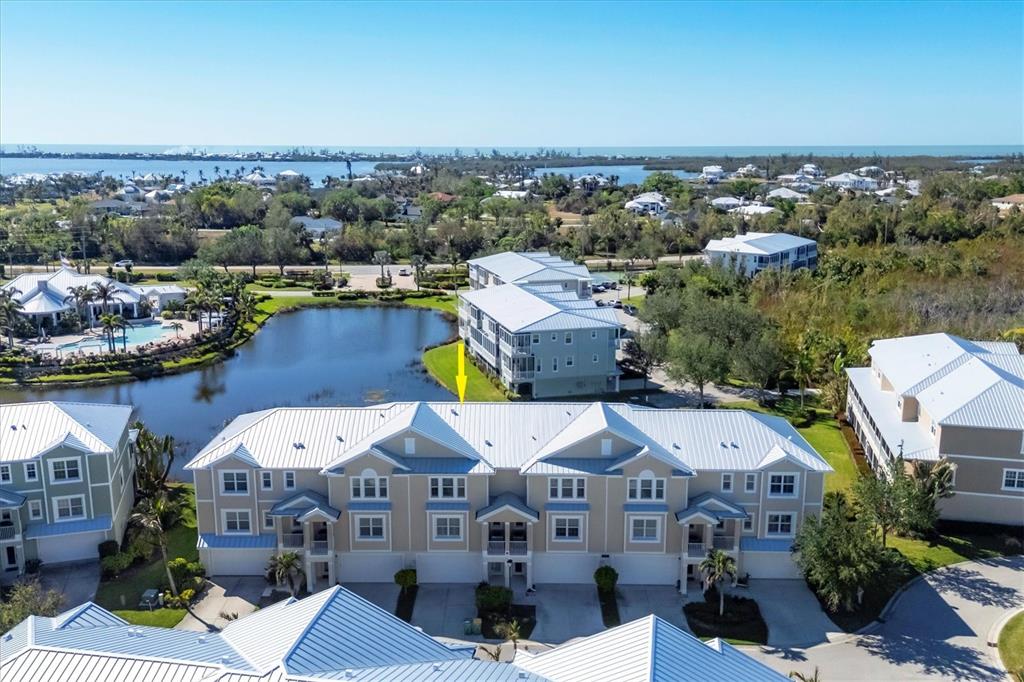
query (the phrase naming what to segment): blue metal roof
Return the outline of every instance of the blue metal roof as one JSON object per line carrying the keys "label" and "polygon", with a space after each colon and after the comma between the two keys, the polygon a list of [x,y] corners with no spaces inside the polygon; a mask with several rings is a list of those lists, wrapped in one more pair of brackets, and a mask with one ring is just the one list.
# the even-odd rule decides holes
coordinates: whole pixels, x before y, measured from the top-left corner
{"label": "blue metal roof", "polygon": [[94,518],[76,521],[69,521],[45,524],[29,524],[24,533],[25,539],[32,539],[88,532],[107,531],[112,527],[111,517],[107,515],[102,515]]}
{"label": "blue metal roof", "polygon": [[625,512],[668,512],[668,505],[661,503],[629,503],[622,505]]}
{"label": "blue metal roof", "polygon": [[426,503],[426,509],[429,511],[469,511],[469,502],[451,501],[434,501]]}
{"label": "blue metal roof", "polygon": [[502,494],[492,497],[489,505],[477,511],[476,518],[479,519],[493,513],[505,508],[510,508],[526,516],[535,520],[539,519],[539,513],[527,505],[519,496],[512,493],[502,493]]}
{"label": "blue metal roof", "polygon": [[549,502],[545,504],[545,511],[555,511],[572,512],[589,511],[590,507],[589,503],[579,502]]}
{"label": "blue metal roof", "polygon": [[331,506],[323,495],[309,490],[304,490],[280,501],[272,507],[268,513],[273,516],[287,516],[301,518],[314,511],[336,520],[340,517],[341,511]]}
{"label": "blue metal roof", "polygon": [[697,514],[701,514],[712,517],[719,521],[729,519],[745,519],[749,516],[745,509],[730,501],[712,493],[706,492],[691,499],[690,504],[687,508],[676,513],[676,520],[681,521]]}
{"label": "blue metal roof", "polygon": [[353,501],[348,504],[348,509],[351,511],[387,511],[391,509],[391,501]]}
{"label": "blue metal roof", "polygon": [[790,552],[793,545],[793,540],[789,538],[785,539],[742,537],[740,540],[740,549],[743,551],[768,552]]}
{"label": "blue metal roof", "polygon": [[26,497],[14,491],[0,488],[0,508],[18,508],[25,502]]}
{"label": "blue metal roof", "polygon": [[200,535],[197,546],[201,548],[234,549],[271,549],[276,547],[277,537],[271,534],[251,535],[221,535],[205,533]]}

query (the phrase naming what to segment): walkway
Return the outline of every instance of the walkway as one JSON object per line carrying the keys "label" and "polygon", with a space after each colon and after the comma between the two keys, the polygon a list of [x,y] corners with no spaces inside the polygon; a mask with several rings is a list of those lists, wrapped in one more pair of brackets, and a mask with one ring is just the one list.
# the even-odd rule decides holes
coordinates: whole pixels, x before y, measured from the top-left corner
{"label": "walkway", "polygon": [[1024,605],[1024,556],[962,563],[934,571],[914,583],[899,598],[886,621],[867,634],[850,636],[839,642],[806,648],[744,648],[747,652],[784,674],[794,670],[809,676],[817,666],[823,679],[832,682],[843,680],[1005,680],[1005,675],[997,661],[996,650],[987,646],[987,637],[994,624],[1008,611]]}

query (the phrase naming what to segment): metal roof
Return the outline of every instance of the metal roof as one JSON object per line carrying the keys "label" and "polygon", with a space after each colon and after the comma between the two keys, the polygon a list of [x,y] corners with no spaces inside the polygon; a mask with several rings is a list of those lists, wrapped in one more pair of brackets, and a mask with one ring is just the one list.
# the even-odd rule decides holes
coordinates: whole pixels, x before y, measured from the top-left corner
{"label": "metal roof", "polygon": [[522,286],[514,284],[504,284],[481,289],[459,292],[459,297],[476,307],[503,327],[513,333],[541,331],[566,331],[623,327],[611,307],[599,307],[594,300],[580,298],[574,294],[568,297],[564,291],[549,294],[539,287]]}
{"label": "metal roof", "polygon": [[[816,244],[814,240],[784,233],[772,233],[748,232],[745,234],[710,240],[705,248],[705,252],[743,253],[757,255],[769,255],[786,251],[802,246]],[[736,210],[755,208],[769,208],[767,207],[752,207],[746,206]]]}
{"label": "metal roof", "polygon": [[91,519],[48,523],[30,524],[25,530],[24,535],[25,539],[35,539],[39,538],[110,530],[112,526],[111,515],[101,515]]}
{"label": "metal roof", "polygon": [[26,403],[0,404],[0,462],[7,462],[29,460],[65,442],[72,446],[93,453],[107,453],[115,449],[130,420],[133,410],[133,406],[44,401]]}
{"label": "metal roof", "polygon": [[676,513],[677,521],[682,522],[697,515],[703,515],[712,517],[717,520],[732,519],[744,519],[748,517],[746,510],[725,499],[710,492],[705,492],[691,499],[689,506],[685,509]]}
{"label": "metal roof", "polygon": [[506,283],[519,283],[543,281],[555,281],[569,279],[589,280],[589,270],[584,266],[578,265],[546,252],[504,252],[498,254],[470,260],[469,265],[478,267],[488,271]]}
{"label": "metal roof", "polygon": [[426,504],[426,511],[469,511],[469,502],[451,501],[428,501]]}
{"label": "metal roof", "polygon": [[25,496],[12,490],[8,490],[0,488],[0,508],[19,508],[26,500]]}
{"label": "metal roof", "polygon": [[[70,268],[62,267],[53,272],[39,273],[23,273],[0,288],[4,290],[18,290],[14,297],[24,304],[26,312],[53,312],[72,308],[75,303],[63,301],[73,287],[82,286],[92,288],[99,282],[113,287],[115,291],[110,300],[115,303],[138,303],[141,299],[140,294],[128,285],[103,276],[82,274]],[[33,310],[34,301],[39,298],[45,298],[47,302],[39,304],[47,310]]]}
{"label": "metal roof", "polygon": [[479,520],[506,509],[510,509],[534,520],[539,520],[539,513],[524,502],[521,497],[513,493],[507,492],[496,496],[492,496],[488,505],[480,509],[476,513],[476,518]]}
{"label": "metal roof", "polygon": [[740,549],[743,551],[766,552],[790,552],[793,545],[793,539],[787,539],[758,538],[749,536],[745,536],[740,538]]}
{"label": "metal roof", "polygon": [[308,490],[304,490],[276,503],[267,514],[274,516],[287,516],[301,518],[315,511],[336,521],[340,516],[342,511],[330,505],[326,497],[319,493]]}
{"label": "metal roof", "polygon": [[204,533],[199,535],[197,547],[202,548],[251,549],[263,549],[276,547],[276,536],[271,534],[248,535],[238,534],[219,535],[210,533]]}
{"label": "metal roof", "polygon": [[902,421],[902,408],[898,406],[899,395],[890,391],[883,391],[870,368],[848,368],[847,373],[850,382],[872,418],[884,442],[894,457],[902,451],[904,459],[937,460],[938,456],[935,439],[918,421]]}

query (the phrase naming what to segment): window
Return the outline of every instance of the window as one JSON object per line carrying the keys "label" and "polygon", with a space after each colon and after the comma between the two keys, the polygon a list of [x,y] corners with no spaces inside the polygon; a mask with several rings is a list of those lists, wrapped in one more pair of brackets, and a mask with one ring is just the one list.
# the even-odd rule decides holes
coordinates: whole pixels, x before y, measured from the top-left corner
{"label": "window", "polygon": [[655,542],[659,541],[659,520],[656,518],[641,518],[633,517],[631,525],[631,542]]}
{"label": "window", "polygon": [[261,471],[261,484],[262,490],[272,490],[273,487],[272,472],[268,471]]}
{"label": "window", "polygon": [[381,516],[361,516],[358,520],[358,538],[365,540],[384,540],[384,518]]}
{"label": "window", "polygon": [[231,534],[246,534],[251,532],[251,523],[249,510],[224,510],[224,533]]}
{"label": "window", "polygon": [[592,355],[592,363],[596,364],[599,363],[599,355],[595,353],[595,354]]}
{"label": "window", "polygon": [[43,518],[42,503],[38,500],[30,500],[28,503],[29,520],[38,520]]}
{"label": "window", "polygon": [[733,473],[723,473],[721,477],[721,491],[724,493],[732,492],[733,488]]}
{"label": "window", "polygon": [[248,493],[248,476],[246,471],[221,471],[221,493],[231,495],[244,495]]}
{"label": "window", "polygon": [[416,441],[414,437],[404,438],[404,450],[406,455],[414,455],[416,451]]}
{"label": "window", "polygon": [[464,499],[466,496],[466,477],[430,477],[430,497],[436,499]]}
{"label": "window", "polygon": [[285,471],[284,474],[284,487],[286,490],[290,490],[294,489],[296,485],[295,480],[295,471]]}
{"label": "window", "polygon": [[551,341],[554,342],[558,341],[557,340],[557,335],[556,333],[552,333],[551,337]]}
{"label": "window", "polygon": [[540,335],[538,334],[533,334],[531,339],[531,343],[534,344],[539,344],[540,342]]}
{"label": "window", "polygon": [[567,345],[571,345],[573,341],[573,337],[572,332],[565,332],[564,337],[564,343]]}
{"label": "window", "polygon": [[553,518],[554,530],[553,540],[572,541],[579,541],[581,538],[581,521],[579,517],[557,517]]}
{"label": "window", "polygon": [[38,481],[38,464],[35,462],[29,462],[24,464],[24,472],[26,481]]}
{"label": "window", "polygon": [[434,539],[444,541],[462,540],[461,526],[462,528],[461,517],[455,516],[436,516],[434,520]]}
{"label": "window", "polygon": [[11,469],[10,465],[0,465],[0,483],[10,483],[12,480]]}
{"label": "window", "polygon": [[585,478],[556,478],[549,479],[549,497],[552,499],[585,499]]}
{"label": "window", "polygon": [[565,365],[568,369],[568,367],[573,367],[574,365],[574,356],[566,356],[565,361]]}
{"label": "window", "polygon": [[768,497],[795,497],[797,491],[796,474],[770,474]]}
{"label": "window", "polygon": [[367,469],[362,472],[361,476],[351,478],[351,485],[352,490],[351,495],[353,499],[388,499],[388,481],[387,477],[379,477],[373,469]]}
{"label": "window", "polygon": [[748,512],[747,518],[744,518],[742,527],[744,531],[750,531],[754,529],[754,514]]}
{"label": "window", "polygon": [[1024,490],[1024,470],[1010,469],[1003,469],[1003,490]]}
{"label": "window", "polygon": [[63,459],[51,460],[50,464],[51,468],[51,483],[65,483],[81,481],[81,474],[79,460],[78,458]]}
{"label": "window", "polygon": [[589,333],[591,334],[591,338],[592,340],[596,340],[598,335],[596,330],[593,330]]}
{"label": "window", "polygon": [[627,484],[627,495],[629,500],[665,500],[665,486],[666,480],[662,478],[655,478],[652,472],[645,470],[636,478],[629,478]]}
{"label": "window", "polygon": [[59,497],[54,499],[54,507],[55,517],[57,521],[64,521],[76,519],[80,519],[85,517],[84,506],[84,496],[79,495],[77,496]]}
{"label": "window", "polygon": [[745,481],[744,490],[748,493],[752,493],[756,491],[756,485],[757,475],[753,473],[747,473],[745,476]]}
{"label": "window", "polygon": [[275,525],[274,522],[274,518],[269,512],[265,512],[263,519],[263,525],[264,529],[274,529]]}
{"label": "window", "polygon": [[558,372],[558,358],[556,357],[552,357],[552,372]]}
{"label": "window", "polygon": [[793,535],[794,519],[795,514],[791,513],[769,513],[767,516],[767,526],[766,535],[778,535],[789,536]]}
{"label": "window", "polygon": [[610,456],[612,453],[612,439],[608,438],[602,438],[600,448],[601,446],[601,456]]}

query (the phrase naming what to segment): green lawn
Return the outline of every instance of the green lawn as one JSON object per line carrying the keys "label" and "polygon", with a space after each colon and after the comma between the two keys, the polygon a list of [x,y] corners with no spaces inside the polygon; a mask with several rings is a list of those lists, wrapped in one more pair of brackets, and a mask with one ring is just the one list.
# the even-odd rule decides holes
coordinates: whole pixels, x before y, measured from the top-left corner
{"label": "green lawn", "polygon": [[407,306],[428,308],[449,313],[454,316],[457,316],[457,298],[454,296],[433,296],[425,298],[407,298],[402,301]]}
{"label": "green lawn", "polygon": [[[135,609],[145,589],[157,588],[165,576],[165,567],[156,552],[150,562],[133,567],[114,580],[99,583],[95,599],[96,603],[134,624],[173,627],[185,616],[185,609],[159,609],[152,611]],[[190,561],[198,560],[194,489],[191,484],[179,484],[174,487],[171,496],[183,502],[182,522],[167,532],[169,558],[185,557]]]}
{"label": "green lawn", "polygon": [[892,536],[887,539],[887,544],[900,552],[918,572],[925,572],[944,566],[969,560],[993,558],[1003,555],[1004,539],[997,535],[988,535],[960,532],[955,535],[940,533],[937,538],[927,540]]}
{"label": "green lawn", "polygon": [[[457,371],[457,341],[425,351],[423,358],[423,362],[430,374],[440,383],[457,395],[456,375]],[[486,375],[467,359],[465,367],[468,380],[465,400],[472,402],[503,401],[507,400],[503,391],[494,386]]]}
{"label": "green lawn", "polygon": [[1018,613],[1007,622],[1000,634],[998,642],[998,647],[1002,661],[1007,670],[1016,674],[1024,673],[1024,613]]}

